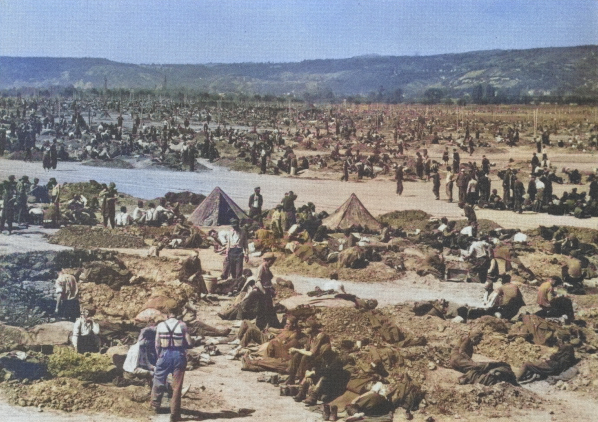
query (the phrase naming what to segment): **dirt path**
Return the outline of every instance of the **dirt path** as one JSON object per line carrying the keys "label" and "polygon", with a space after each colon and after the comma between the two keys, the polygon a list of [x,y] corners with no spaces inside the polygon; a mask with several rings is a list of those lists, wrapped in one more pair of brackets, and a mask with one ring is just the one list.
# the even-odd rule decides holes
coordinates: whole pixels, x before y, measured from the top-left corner
{"label": "dirt path", "polygon": [[48,243],[45,236],[55,233],[58,229],[45,229],[37,226],[29,229],[18,230],[14,230],[12,235],[9,236],[5,233],[0,235],[0,255],[15,253],[23,253],[35,251],[57,251],[67,249],[73,249],[68,247]]}
{"label": "dirt path", "polygon": [[[405,193],[400,197],[394,195],[394,182],[380,178],[361,182],[342,182],[317,178],[317,174],[308,172],[300,177],[271,176],[236,172],[206,163],[212,170],[199,173],[177,172],[161,170],[117,169],[84,166],[75,162],[60,163],[57,171],[44,172],[39,163],[30,163],[0,159],[0,179],[5,179],[11,174],[27,174],[31,177],[39,177],[43,184],[51,177],[56,177],[61,182],[75,182],[93,179],[99,182],[115,182],[119,191],[141,198],[150,199],[163,195],[167,192],[187,190],[208,195],[214,187],[219,186],[242,207],[246,206],[247,199],[255,186],[261,186],[266,208],[277,204],[287,191],[291,190],[298,194],[297,206],[313,201],[319,210],[334,211],[353,193],[357,195],[372,214],[377,215],[395,210],[420,209],[438,217],[446,216],[452,219],[462,218],[462,213],[457,204],[433,200],[431,183],[421,182],[405,183]],[[478,218],[490,218],[505,227],[527,229],[542,225],[557,225],[564,224],[579,227],[594,228],[598,225],[595,219],[579,219],[531,213],[517,214],[507,211],[478,210]],[[572,187],[569,185],[556,185],[555,194]],[[587,160],[588,156],[567,155],[568,160],[582,159]],[[595,164],[585,163],[586,168]],[[497,188],[496,180],[492,185]]]}

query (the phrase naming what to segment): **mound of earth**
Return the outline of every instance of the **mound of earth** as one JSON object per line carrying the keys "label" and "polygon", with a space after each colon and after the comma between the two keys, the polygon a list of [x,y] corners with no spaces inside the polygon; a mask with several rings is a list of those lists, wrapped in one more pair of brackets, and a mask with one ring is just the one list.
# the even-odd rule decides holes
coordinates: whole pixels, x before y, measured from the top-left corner
{"label": "mound of earth", "polygon": [[79,283],[80,303],[91,306],[98,312],[99,318],[106,318],[110,320],[132,320],[139,313],[147,308],[157,309],[163,312],[174,311],[181,312],[187,302],[195,297],[195,291],[192,286],[178,281],[178,274],[181,264],[177,261],[149,257],[145,259],[137,256],[120,255],[121,260],[124,265],[126,272],[132,276],[116,290],[103,282]]}
{"label": "mound of earth", "polygon": [[376,282],[392,280],[398,277],[397,271],[381,262],[370,262],[367,267],[358,269],[344,268],[338,268],[337,263],[329,264],[319,261],[308,262],[303,260],[294,254],[290,254],[280,258],[276,261],[273,267],[273,271],[282,274],[300,274],[304,276],[322,278],[336,278],[341,280],[365,282]]}
{"label": "mound of earth", "polygon": [[136,168],[132,164],[127,161],[119,159],[106,160],[92,159],[91,160],[87,160],[80,163],[83,165],[95,167],[102,167],[122,169],[131,169]]}
{"label": "mound of earth", "polygon": [[21,406],[31,406],[61,410],[69,412],[87,410],[99,412],[109,411],[114,414],[125,416],[146,417],[150,415],[149,407],[136,404],[141,399],[148,399],[148,387],[130,386],[121,389],[111,385],[96,384],[71,378],[57,378],[28,385],[24,384],[18,384],[6,389],[9,402]]}
{"label": "mound of earth", "polygon": [[88,182],[66,183],[61,188],[61,198],[66,199],[70,199],[77,194],[82,195],[89,200],[90,200],[94,197],[98,196],[102,189],[102,185],[93,179]]}
{"label": "mound of earth", "polygon": [[[182,192],[168,192],[163,196],[168,202],[173,203],[185,204],[198,205],[207,197],[202,194],[198,194],[188,191],[184,191]],[[161,199],[160,197],[155,200]]]}
{"label": "mound of earth", "polygon": [[421,210],[406,210],[402,211],[395,211],[380,215],[376,219],[382,223],[385,223],[392,227],[401,228],[412,231],[419,229],[423,230],[427,228],[431,215]]}
{"label": "mound of earth", "polygon": [[101,382],[110,382],[116,375],[116,368],[113,364],[111,359],[107,354],[91,353],[80,354],[70,347],[57,347],[48,359],[48,372],[55,377],[63,377],[74,378],[82,381]]}
{"label": "mound of earth", "polygon": [[[6,154],[4,157],[10,160],[25,160],[26,152],[24,151],[16,151],[9,154]],[[32,149],[30,161],[41,162],[43,157],[43,153],[40,151],[36,149]]]}
{"label": "mound of earth", "polygon": [[109,229],[101,227],[78,226],[75,225],[62,228],[53,235],[49,236],[49,243],[58,244],[71,247],[84,249],[107,248],[145,248],[147,246],[142,237],[126,233],[118,229]]}

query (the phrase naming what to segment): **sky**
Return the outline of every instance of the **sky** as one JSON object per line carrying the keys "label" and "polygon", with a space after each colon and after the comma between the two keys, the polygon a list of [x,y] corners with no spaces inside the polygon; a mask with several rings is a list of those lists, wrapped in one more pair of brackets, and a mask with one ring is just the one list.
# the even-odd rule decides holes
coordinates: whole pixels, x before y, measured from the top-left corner
{"label": "sky", "polygon": [[143,64],[265,62],[293,62],[311,59],[344,58],[370,54],[391,55],[427,55],[497,49],[520,49],[598,44],[598,0],[314,0],[0,0],[0,56],[97,57],[123,62]]}

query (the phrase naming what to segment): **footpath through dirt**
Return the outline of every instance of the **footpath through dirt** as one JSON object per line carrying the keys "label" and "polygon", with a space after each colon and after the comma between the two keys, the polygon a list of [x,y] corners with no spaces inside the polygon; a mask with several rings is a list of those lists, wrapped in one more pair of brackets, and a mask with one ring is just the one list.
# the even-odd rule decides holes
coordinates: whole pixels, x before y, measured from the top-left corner
{"label": "footpath through dirt", "polygon": [[[316,204],[317,210],[332,212],[342,205],[351,194],[355,193],[367,208],[374,216],[392,211],[418,209],[437,217],[445,216],[451,219],[462,218],[462,210],[454,203],[433,200],[430,183],[420,182],[406,183],[405,192],[401,197],[394,195],[394,182],[382,178],[359,182],[342,183],[336,180],[302,177],[285,177],[232,171],[218,166],[210,165],[213,170],[196,173],[141,169],[116,169],[86,166],[73,162],[60,163],[58,170],[48,173],[44,171],[39,163],[31,163],[0,159],[0,179],[5,179],[10,175],[28,174],[30,178],[37,177],[45,184],[50,177],[54,177],[61,183],[95,180],[101,183],[115,182],[119,192],[145,199],[153,199],[171,191],[175,192],[187,190],[207,195],[218,185],[243,208],[254,187],[261,186],[264,197],[264,208],[270,208],[278,204],[286,192],[291,190],[298,195],[297,206],[310,202]],[[568,225],[577,227],[596,228],[595,219],[580,219],[527,212],[518,216],[509,211],[494,211],[485,209],[476,211],[479,218],[488,218],[506,228],[519,228],[523,230],[535,228],[539,225]],[[565,184],[563,189],[570,186]]]}

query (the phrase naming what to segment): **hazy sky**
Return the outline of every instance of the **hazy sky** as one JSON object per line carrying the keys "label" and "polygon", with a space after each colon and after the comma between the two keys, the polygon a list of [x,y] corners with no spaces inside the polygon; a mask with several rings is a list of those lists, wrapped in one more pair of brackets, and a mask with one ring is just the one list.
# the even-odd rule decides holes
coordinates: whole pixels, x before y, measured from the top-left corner
{"label": "hazy sky", "polygon": [[0,0],[0,56],[100,57],[134,63],[181,63],[291,61],[324,58],[342,58],[368,54],[395,55],[423,55],[493,49],[521,49],[525,48],[598,44],[598,0],[361,0],[296,0],[213,0]]}

